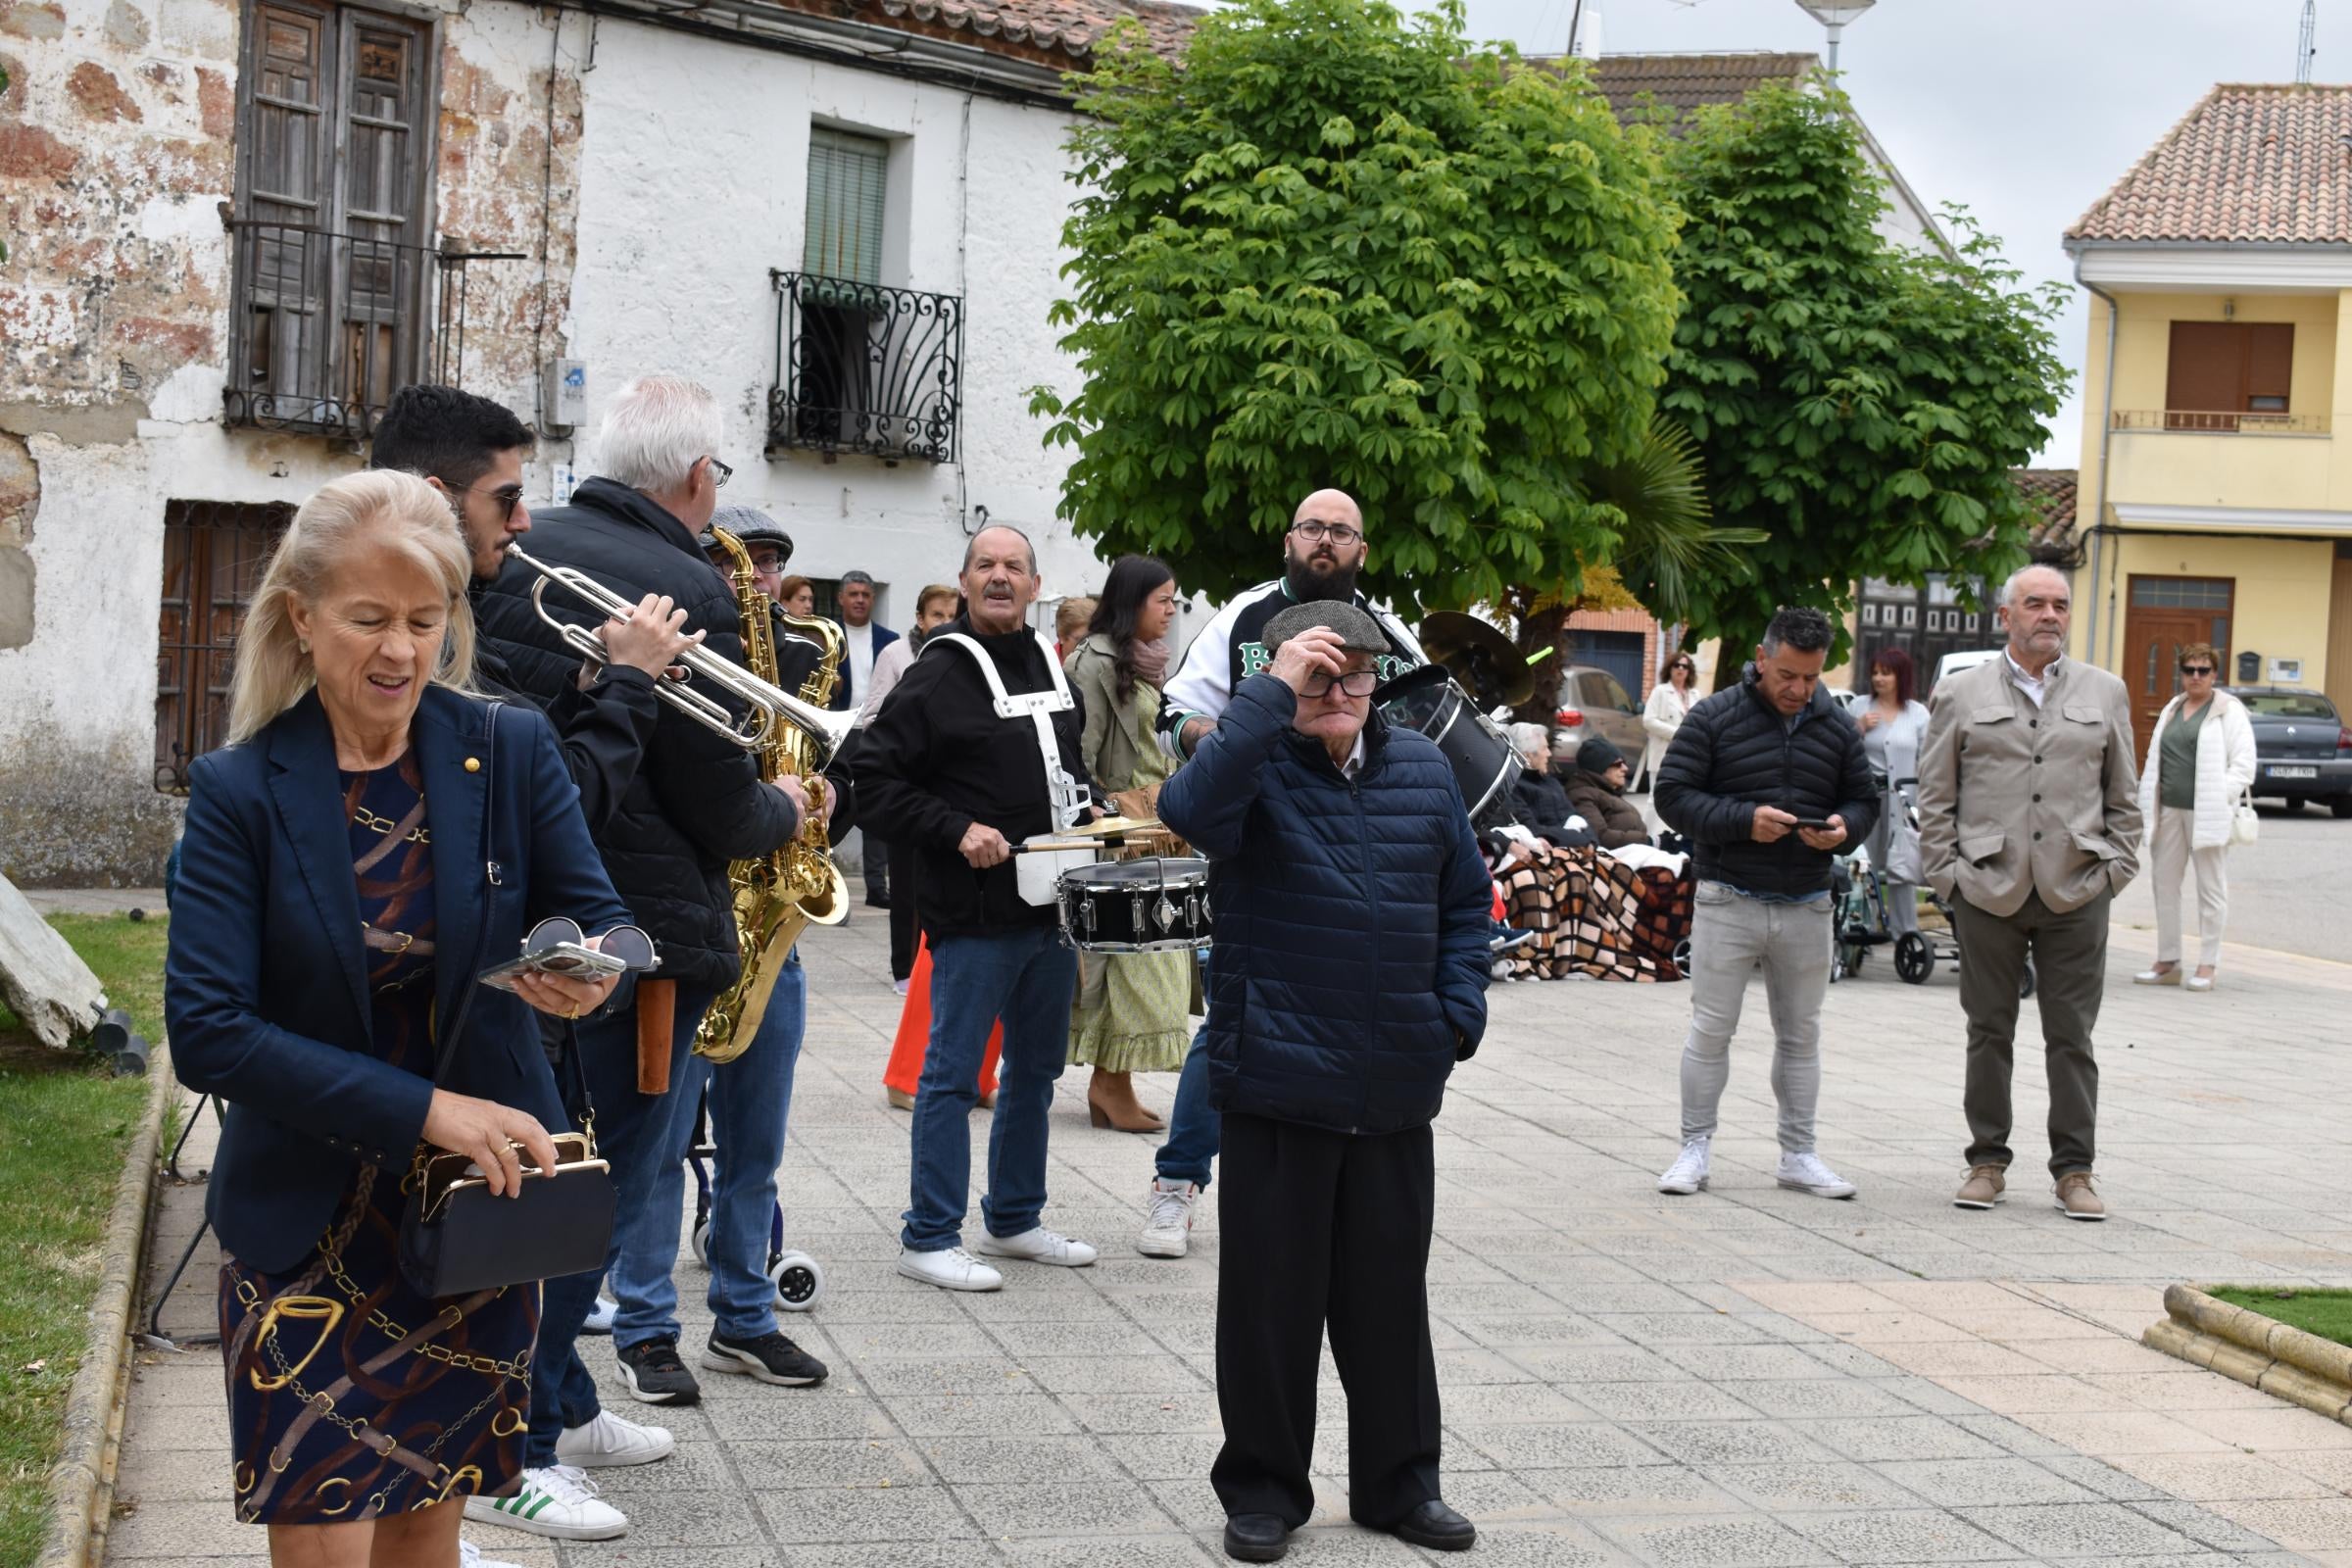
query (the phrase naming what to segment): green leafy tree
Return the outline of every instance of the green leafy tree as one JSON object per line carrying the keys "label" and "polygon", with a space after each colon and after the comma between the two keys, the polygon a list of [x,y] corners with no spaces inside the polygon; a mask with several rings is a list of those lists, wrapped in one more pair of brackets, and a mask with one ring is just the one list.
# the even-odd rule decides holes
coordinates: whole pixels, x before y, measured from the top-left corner
{"label": "green leafy tree", "polygon": [[1767,85],[1739,105],[1703,109],[1665,157],[1685,219],[1675,272],[1688,301],[1674,340],[1663,406],[1696,440],[1718,519],[1765,533],[1732,570],[1693,581],[1692,630],[1749,646],[1779,604],[1807,604],[1841,612],[1862,576],[1920,584],[1932,572],[2001,575],[2026,560],[2031,514],[2009,475],[2042,446],[2068,381],[2052,333],[2065,294],[2056,284],[2031,290],[1965,212],[1946,211],[1950,248],[1889,244],[1875,227],[1886,201],[1844,95],[1820,80],[1807,87]]}
{"label": "green leafy tree", "polygon": [[1408,21],[1382,0],[1244,0],[1200,18],[1180,68],[1153,53],[1132,26],[1107,42],[1078,85],[1083,118],[1071,140],[1081,194],[1065,226],[1071,295],[1054,313],[1085,380],[1075,396],[1034,393],[1051,443],[1076,447],[1059,511],[1106,553],[1147,550],[1176,563],[1186,587],[1219,595],[1268,574],[1297,501],[1329,484],[1358,498],[1375,543],[1366,588],[1409,606],[1493,604],[1513,585],[1573,588],[1582,564],[1612,559],[1626,518],[1595,487],[1594,474],[1630,460],[1645,440],[1677,308],[1669,262],[1676,216],[1662,190],[1653,133],[1623,129],[1578,67],[1561,74],[1469,45],[1457,3]]}

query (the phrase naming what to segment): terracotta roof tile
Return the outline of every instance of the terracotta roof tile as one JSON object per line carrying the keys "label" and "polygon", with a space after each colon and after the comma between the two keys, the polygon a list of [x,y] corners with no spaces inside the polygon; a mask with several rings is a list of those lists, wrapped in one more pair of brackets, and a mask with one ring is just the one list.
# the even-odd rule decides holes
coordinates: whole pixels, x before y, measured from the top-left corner
{"label": "terracotta roof tile", "polygon": [[2038,514],[2030,532],[2030,549],[2036,558],[2072,555],[2077,544],[2075,539],[2079,469],[2019,468],[2011,470],[2013,481]]}
{"label": "terracotta roof tile", "polygon": [[1196,7],[1163,0],[839,0],[826,8],[835,15],[867,13],[867,20],[929,34],[960,35],[976,47],[995,49],[1004,46],[1028,59],[1041,54],[1073,68],[1088,64],[1094,46],[1117,21],[1131,17],[1141,20],[1158,52],[1172,57],[1181,52],[1202,11]]}
{"label": "terracotta roof tile", "polygon": [[2066,233],[2069,241],[2276,243],[2352,243],[2352,156],[2341,139],[2352,134],[2352,85],[2218,84]]}
{"label": "terracotta roof tile", "polygon": [[1768,81],[1798,82],[1821,62],[1811,53],[1748,53],[1602,55],[1594,64],[1594,82],[1621,120],[1638,109],[1644,93],[1672,112],[1679,122],[1700,106],[1740,102],[1754,89]]}

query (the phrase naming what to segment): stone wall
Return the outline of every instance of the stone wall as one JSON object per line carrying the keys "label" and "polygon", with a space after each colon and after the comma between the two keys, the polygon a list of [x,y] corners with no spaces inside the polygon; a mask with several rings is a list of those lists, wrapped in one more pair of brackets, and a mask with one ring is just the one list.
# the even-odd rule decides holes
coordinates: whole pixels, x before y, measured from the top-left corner
{"label": "stone wall", "polygon": [[[153,760],[165,511],[172,501],[296,502],[361,459],[320,438],[223,427],[221,416],[229,319],[230,249],[222,220],[233,197],[240,10],[229,0],[0,0],[0,61],[12,82],[0,99],[0,230],[11,256],[0,275],[0,873],[25,885],[155,883],[177,821],[178,802],[156,789]],[[568,289],[587,21],[516,4],[452,5],[444,17],[438,138],[439,234],[453,246],[530,257],[469,268],[464,381],[535,417],[540,356],[562,353],[560,325]]]}

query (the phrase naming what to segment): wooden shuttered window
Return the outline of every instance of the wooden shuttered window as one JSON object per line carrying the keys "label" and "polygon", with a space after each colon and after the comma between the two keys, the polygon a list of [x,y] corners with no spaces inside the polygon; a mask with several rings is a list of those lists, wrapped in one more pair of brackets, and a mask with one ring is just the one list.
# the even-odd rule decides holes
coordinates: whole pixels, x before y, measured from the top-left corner
{"label": "wooden shuttered window", "polygon": [[872,285],[880,283],[888,153],[886,141],[814,125],[810,139],[804,271]]}
{"label": "wooden shuttered window", "polygon": [[2167,428],[2231,430],[2241,427],[2240,416],[2283,416],[2289,412],[2293,349],[2293,326],[2288,323],[2176,321],[2171,324],[2167,408]]}
{"label": "wooden shuttered window", "polygon": [[430,282],[431,130],[438,72],[433,24],[386,12],[292,0],[266,0],[247,9],[236,231],[236,304],[230,383],[231,412],[258,422],[363,432],[393,390],[413,379],[421,366]]}

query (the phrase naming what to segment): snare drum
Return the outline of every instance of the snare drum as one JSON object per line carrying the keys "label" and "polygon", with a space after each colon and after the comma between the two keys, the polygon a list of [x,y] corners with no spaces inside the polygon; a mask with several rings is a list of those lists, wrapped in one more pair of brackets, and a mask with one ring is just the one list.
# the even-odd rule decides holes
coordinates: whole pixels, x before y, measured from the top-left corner
{"label": "snare drum", "polygon": [[1060,928],[1064,942],[1081,951],[1101,953],[1143,953],[1198,950],[1211,945],[1207,860],[1197,858],[1156,858],[1087,865],[1062,872],[1057,885]]}
{"label": "snare drum", "polygon": [[1476,709],[1455,681],[1446,680],[1405,691],[1389,708],[1392,716],[1435,742],[1451,766],[1474,825],[1483,827],[1511,816],[1513,786],[1526,765],[1501,729]]}

